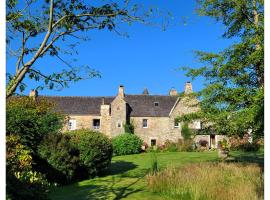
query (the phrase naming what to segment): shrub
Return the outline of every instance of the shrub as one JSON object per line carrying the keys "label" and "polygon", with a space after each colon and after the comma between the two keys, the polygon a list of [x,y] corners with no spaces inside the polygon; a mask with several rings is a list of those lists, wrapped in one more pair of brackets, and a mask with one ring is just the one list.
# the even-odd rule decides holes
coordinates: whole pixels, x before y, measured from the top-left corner
{"label": "shrub", "polygon": [[30,154],[30,150],[25,146],[21,144],[20,138],[18,135],[10,134],[6,137],[6,184],[7,198],[16,200],[19,199],[47,199],[46,191],[49,185],[42,174],[37,172],[32,169],[32,161],[33,163],[32,157]]}
{"label": "shrub", "polygon": [[119,135],[114,138],[113,138],[112,142],[113,146],[113,151],[114,155],[123,155],[136,154],[141,152],[141,147],[143,143],[143,141],[137,136],[133,134],[125,133],[120,135]]}
{"label": "shrub", "polygon": [[88,130],[83,129],[81,130],[70,131],[69,134],[71,135],[71,139],[72,143],[79,151],[79,156],[81,165],[87,170],[88,176],[92,177],[101,173],[110,165],[113,151],[112,145],[110,140],[104,134],[97,132],[95,132]]}
{"label": "shrub", "polygon": [[251,144],[248,140],[248,138],[249,137],[245,136],[242,138],[241,138],[237,136],[232,136],[234,137],[231,137],[229,141],[230,143],[230,149],[233,150],[250,151],[258,151],[260,147],[260,144],[255,141],[252,143]]}
{"label": "shrub", "polygon": [[235,199],[239,200],[254,199],[263,199],[263,174],[259,166],[255,165],[244,165],[233,163],[228,164],[226,163],[202,163],[200,164],[191,164],[177,168],[168,168],[155,174],[149,174],[147,177],[148,185],[151,191],[158,193],[166,197],[166,199],[201,199],[214,200]]}
{"label": "shrub", "polygon": [[176,143],[172,142],[168,140],[166,140],[164,144],[165,147],[164,148],[165,151],[171,152],[175,152],[179,150],[179,145]]}
{"label": "shrub", "polygon": [[207,147],[208,145],[208,141],[206,140],[200,140],[199,143],[200,146],[203,147]]}
{"label": "shrub", "polygon": [[7,101],[6,116],[6,129],[7,135],[12,134],[19,135],[21,139],[21,143],[27,147],[31,149],[32,153],[37,153],[37,148],[44,136],[51,133],[56,133],[61,129],[63,125],[64,117],[60,114],[55,112],[54,105],[41,98],[36,101],[30,98],[26,97],[12,97]]}
{"label": "shrub", "polygon": [[52,166],[54,170],[47,166],[45,167],[47,168],[40,171],[44,172],[49,180],[60,184],[64,184],[69,183],[76,178],[76,172],[78,172],[80,167],[79,160],[79,150],[73,146],[71,142],[71,138],[69,135],[61,134],[52,134],[45,137],[40,145],[38,150],[40,157],[46,160],[50,166]]}
{"label": "shrub", "polygon": [[187,122],[184,122],[181,132],[184,139],[185,140],[189,140],[190,139],[192,135],[192,131],[190,130]]}

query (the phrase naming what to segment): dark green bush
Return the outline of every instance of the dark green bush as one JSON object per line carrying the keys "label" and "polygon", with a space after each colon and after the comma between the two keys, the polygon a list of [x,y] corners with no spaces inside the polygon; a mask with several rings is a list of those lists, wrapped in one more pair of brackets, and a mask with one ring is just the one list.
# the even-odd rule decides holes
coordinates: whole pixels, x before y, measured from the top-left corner
{"label": "dark green bush", "polygon": [[141,147],[143,143],[143,141],[137,136],[133,134],[125,133],[120,135],[119,135],[114,138],[113,138],[112,142],[113,146],[113,151],[114,155],[123,155],[136,154],[141,152]]}
{"label": "dark green bush", "polygon": [[71,137],[72,144],[78,149],[80,154],[79,153],[80,161],[81,165],[85,167],[89,176],[92,177],[96,175],[100,174],[110,165],[113,151],[112,143],[111,142],[104,134],[87,130],[81,129],[83,130],[77,130],[68,132]]}
{"label": "dark green bush", "polygon": [[252,151],[258,151],[260,147],[260,145],[255,143],[250,143],[249,142],[239,145],[238,150],[247,151],[247,152]]}
{"label": "dark green bush", "polygon": [[51,103],[41,98],[36,101],[27,97],[12,97],[7,101],[6,114],[6,129],[7,135],[12,134],[19,135],[21,139],[21,143],[27,147],[31,149],[32,153],[36,153],[38,145],[42,141],[43,137],[49,134],[59,132],[63,125],[64,116],[60,114],[55,112],[54,105]]}
{"label": "dark green bush", "polygon": [[42,172],[45,173],[47,177],[51,182],[55,182],[60,184],[64,184],[69,183],[76,178],[76,172],[78,172],[80,168],[79,150],[71,144],[71,136],[66,134],[50,134],[44,138],[40,146],[39,147],[38,152],[41,158],[45,159],[50,166],[48,166],[44,163],[47,169],[41,169]]}

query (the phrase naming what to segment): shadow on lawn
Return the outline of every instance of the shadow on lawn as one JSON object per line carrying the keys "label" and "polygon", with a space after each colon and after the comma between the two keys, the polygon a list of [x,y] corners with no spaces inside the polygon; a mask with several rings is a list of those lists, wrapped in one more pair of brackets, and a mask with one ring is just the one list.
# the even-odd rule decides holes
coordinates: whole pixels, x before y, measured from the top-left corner
{"label": "shadow on lawn", "polygon": [[262,153],[256,152],[242,153],[241,151],[241,153],[230,156],[230,158],[225,162],[236,162],[247,163],[251,163],[258,164],[263,170],[264,166],[264,154]]}
{"label": "shadow on lawn", "polygon": [[82,200],[80,199],[95,200],[106,200],[110,199],[115,200],[119,200],[127,197],[132,194],[139,192],[143,190],[143,186],[139,187],[135,185],[144,177],[132,178],[130,178],[127,182],[123,177],[115,176],[111,176],[110,179],[98,180],[98,183],[93,182],[93,184],[85,185],[83,186],[78,184],[72,186],[72,190],[77,192],[74,193],[66,194],[68,197],[64,199],[69,199],[69,200],[73,199]]}
{"label": "shadow on lawn", "polygon": [[116,161],[112,163],[111,164],[108,169],[109,170],[107,170],[101,175],[104,176],[113,175],[122,174],[129,171],[134,169],[138,167],[139,166],[131,162],[121,161]]}
{"label": "shadow on lawn", "polygon": [[126,182],[122,183],[122,177],[118,177],[112,176],[110,180],[106,180],[102,185],[95,185],[95,188],[92,188],[85,197],[90,200],[95,200],[99,199],[108,200],[106,199],[119,200],[125,198],[134,193],[140,192],[144,188],[137,188],[139,187],[133,188],[133,186],[143,177],[137,178],[132,178],[132,180],[127,183]]}
{"label": "shadow on lawn", "polygon": [[[112,163],[107,171],[99,177],[97,182],[93,181],[90,185],[83,185],[75,184],[72,189],[77,192],[75,194],[71,192],[71,193],[68,199],[74,199],[71,197],[76,194],[76,199],[84,199],[95,200],[99,199],[108,200],[106,199],[119,200],[125,198],[134,193],[140,192],[143,188],[138,187],[136,184],[144,176],[135,177],[133,174],[125,173],[138,167],[139,166],[131,162],[120,161],[116,161]],[[124,179],[129,176],[128,180]],[[108,176],[108,178],[105,177]]]}

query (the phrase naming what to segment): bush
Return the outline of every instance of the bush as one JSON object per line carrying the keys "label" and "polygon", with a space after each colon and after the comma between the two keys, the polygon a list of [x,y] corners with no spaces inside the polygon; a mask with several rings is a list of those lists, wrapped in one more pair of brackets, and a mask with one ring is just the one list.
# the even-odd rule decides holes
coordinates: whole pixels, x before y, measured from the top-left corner
{"label": "bush", "polygon": [[181,132],[184,139],[185,140],[189,140],[190,139],[192,135],[192,131],[190,130],[187,122],[184,122]]}
{"label": "bush", "polygon": [[60,114],[55,112],[54,105],[41,98],[36,101],[28,97],[12,97],[7,101],[6,116],[6,129],[7,135],[12,134],[19,135],[21,139],[21,143],[30,149],[33,153],[37,153],[37,148],[44,136],[48,135],[47,134],[59,132],[63,125],[64,117]]}
{"label": "bush", "polygon": [[51,182],[55,182],[61,184],[71,183],[71,181],[76,179],[76,172],[78,172],[80,167],[79,160],[79,150],[73,146],[72,147],[71,138],[69,135],[61,134],[52,134],[45,137],[40,145],[38,150],[40,157],[46,160],[50,166],[52,166],[54,170],[50,169],[50,167],[46,166],[46,169],[40,170],[45,173],[47,177]]}
{"label": "bush", "polygon": [[166,140],[164,144],[164,150],[170,152],[174,152],[179,151],[179,145],[176,143],[172,142],[168,140]]}
{"label": "bush", "polygon": [[133,134],[125,133],[120,135],[119,135],[114,138],[113,138],[112,142],[113,146],[113,151],[114,155],[123,155],[136,154],[141,152],[141,147],[143,143],[143,141],[137,136]]}
{"label": "bush", "polygon": [[19,199],[47,199],[46,191],[49,185],[42,174],[37,172],[32,169],[32,161],[33,163],[32,157],[30,154],[30,150],[25,146],[21,144],[21,138],[17,135],[11,134],[6,137],[6,184],[7,198],[16,200]]}
{"label": "bush", "polygon": [[76,147],[79,151],[79,156],[81,165],[86,169],[89,177],[92,177],[96,175],[100,174],[110,165],[113,151],[112,145],[110,140],[103,134],[98,132],[94,132],[89,130],[81,129],[83,130],[77,130],[68,132],[71,136],[71,140],[74,147]]}
{"label": "bush", "polygon": [[200,140],[199,143],[200,146],[203,147],[207,147],[208,145],[208,141],[206,140]]}
{"label": "bush", "polygon": [[238,137],[239,136],[234,136],[230,138],[229,143],[230,141],[230,149],[232,150],[249,151],[258,151],[260,147],[260,144],[255,141],[252,143],[251,144],[248,140],[248,138],[246,135],[242,138]]}

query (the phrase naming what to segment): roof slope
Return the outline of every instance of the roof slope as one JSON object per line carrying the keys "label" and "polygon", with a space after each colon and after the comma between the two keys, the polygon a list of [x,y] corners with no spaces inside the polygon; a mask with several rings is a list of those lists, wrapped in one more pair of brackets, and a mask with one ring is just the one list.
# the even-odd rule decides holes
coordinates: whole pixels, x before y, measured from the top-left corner
{"label": "roof slope", "polygon": [[87,97],[71,96],[40,96],[56,104],[56,109],[66,114],[72,114],[79,115],[83,114],[94,115],[100,115],[100,107],[104,98],[105,102],[105,104],[109,104],[113,101],[114,97]]}
{"label": "roof slope", "polygon": [[[178,97],[176,96],[171,96],[151,95],[126,95],[125,98],[126,102],[128,103],[132,110],[131,111],[131,116],[138,117],[144,117],[142,116],[148,117],[152,117],[150,116],[157,117],[165,117],[169,116],[169,114],[175,103]],[[159,106],[155,106],[155,102],[157,102]]]}
{"label": "roof slope", "polygon": [[[131,110],[130,116],[133,117],[165,117],[169,116],[169,114],[175,103],[178,97],[176,96],[149,95],[125,95],[125,101],[128,103]],[[73,96],[75,97],[67,96],[41,96],[41,98],[44,98],[55,103],[57,110],[67,114],[81,115],[82,114],[96,115],[100,116],[100,107],[104,98],[105,104],[109,104],[113,101],[115,97],[83,97]],[[155,102],[158,102],[158,106],[155,106]]]}

